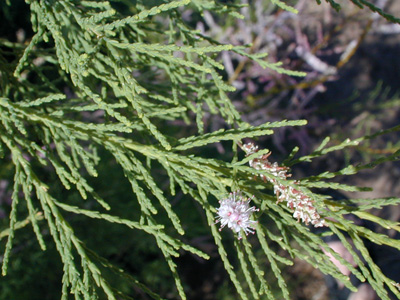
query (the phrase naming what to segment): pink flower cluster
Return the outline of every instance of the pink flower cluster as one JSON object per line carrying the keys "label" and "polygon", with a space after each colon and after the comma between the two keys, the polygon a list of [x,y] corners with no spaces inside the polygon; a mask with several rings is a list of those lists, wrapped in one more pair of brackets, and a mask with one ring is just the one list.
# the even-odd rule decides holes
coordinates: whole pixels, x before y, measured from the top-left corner
{"label": "pink flower cluster", "polygon": [[[316,210],[313,204],[313,200],[302,192],[290,186],[286,186],[280,183],[274,178],[267,177],[261,174],[260,176],[264,181],[268,181],[272,183],[274,187],[274,192],[277,197],[277,203],[285,201],[287,202],[287,206],[294,210],[293,217],[303,222],[307,225],[310,223],[316,227],[328,226]],[[249,161],[250,166],[255,169],[268,171],[268,173],[281,179],[285,180],[292,175],[288,174],[289,168],[280,166],[276,162],[272,163],[268,161],[269,153],[253,159]],[[242,147],[247,156],[251,155],[259,151],[258,147],[251,143],[247,143]],[[299,182],[294,181],[295,185]]]}
{"label": "pink flower cluster", "polygon": [[219,201],[220,206],[217,210],[217,214],[218,214],[216,223],[221,222],[220,230],[226,226],[238,234],[238,238],[241,239],[241,231],[243,230],[247,236],[250,233],[254,233],[255,226],[253,225],[257,223],[257,221],[250,220],[252,213],[259,210],[254,207],[250,207],[249,204],[251,200],[250,198],[243,197],[239,191],[238,192],[230,193],[228,198]]}

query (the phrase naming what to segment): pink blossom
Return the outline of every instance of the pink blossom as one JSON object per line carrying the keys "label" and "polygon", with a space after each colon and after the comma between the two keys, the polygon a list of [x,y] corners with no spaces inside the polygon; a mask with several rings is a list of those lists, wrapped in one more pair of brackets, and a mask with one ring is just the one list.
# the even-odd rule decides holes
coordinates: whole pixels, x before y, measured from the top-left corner
{"label": "pink blossom", "polygon": [[250,207],[249,204],[251,200],[250,198],[243,197],[239,191],[238,192],[230,193],[228,198],[219,201],[220,206],[217,210],[218,215],[216,223],[221,222],[220,230],[226,226],[238,234],[238,238],[241,239],[241,231],[243,230],[247,236],[250,233],[254,234],[255,227],[254,227],[257,221],[250,220],[252,213],[259,210],[254,207]]}

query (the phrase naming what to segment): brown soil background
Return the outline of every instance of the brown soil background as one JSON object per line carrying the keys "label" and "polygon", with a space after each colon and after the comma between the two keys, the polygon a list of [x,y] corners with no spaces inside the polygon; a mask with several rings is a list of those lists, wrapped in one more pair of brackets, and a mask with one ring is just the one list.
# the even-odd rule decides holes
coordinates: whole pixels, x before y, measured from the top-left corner
{"label": "brown soil background", "polygon": [[[311,0],[303,3],[298,15],[307,15],[308,20],[306,25],[311,27],[316,24],[340,24],[348,16],[352,15],[357,20],[346,23],[332,42],[332,47],[344,47],[353,41],[359,38],[365,28],[366,20],[373,19],[371,29],[366,33],[354,55],[339,72],[337,79],[325,83],[326,89],[323,95],[317,95],[316,101],[327,101],[333,103],[339,99],[349,98],[355,89],[359,91],[359,99],[366,98],[381,81],[389,91],[386,97],[391,97],[399,91],[400,67],[400,26],[390,24],[365,9],[361,11],[346,1],[338,1],[346,8],[346,12],[336,13],[325,3],[317,7]],[[365,198],[400,197],[400,186],[399,182],[400,168],[399,162],[383,163],[372,170],[365,171],[346,180],[347,183],[359,186],[365,186],[373,188],[373,192],[346,193],[350,198]],[[385,111],[381,114],[367,108],[353,115],[342,106],[341,110],[344,115],[349,114],[345,120],[331,119],[326,121],[336,128],[342,128],[341,137],[356,138],[360,134],[355,129],[362,120],[370,119],[369,124],[373,130],[385,129],[399,124],[400,111],[398,106]],[[293,299],[329,300],[328,291],[322,274],[305,263],[299,260],[289,272],[291,280],[298,280],[298,287],[293,294]],[[381,217],[400,222],[400,206],[388,208],[373,212]],[[387,1],[386,11],[398,17],[400,16],[400,1]],[[370,146],[375,149],[382,149],[387,141],[381,140]],[[377,102],[385,100],[377,98]],[[334,160],[330,162],[334,164]]]}

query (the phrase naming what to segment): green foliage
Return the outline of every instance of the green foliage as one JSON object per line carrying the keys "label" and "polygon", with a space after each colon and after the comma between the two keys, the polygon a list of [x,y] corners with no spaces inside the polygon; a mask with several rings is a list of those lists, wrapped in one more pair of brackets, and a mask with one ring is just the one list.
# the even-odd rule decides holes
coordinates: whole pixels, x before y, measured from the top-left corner
{"label": "green foliage", "polygon": [[[329,181],[339,175],[349,175],[387,161],[398,160],[399,151],[361,166],[348,166],[337,172],[326,172],[295,182],[277,177],[265,170],[255,170],[247,165],[249,161],[269,152],[266,148],[246,158],[238,146],[245,139],[274,134],[274,128],[306,125],[305,120],[286,120],[254,126],[243,121],[227,94],[234,89],[224,81],[223,65],[218,61],[221,51],[232,51],[283,74],[300,77],[303,73],[283,69],[280,63],[269,63],[264,54],[251,54],[247,47],[221,44],[201,34],[184,21],[182,14],[187,7],[201,14],[203,10],[238,17],[237,6],[204,1],[136,1],[134,6],[128,1],[91,1],[69,0],[51,1],[29,0],[33,34],[26,43],[0,39],[0,141],[2,178],[13,182],[8,224],[1,222],[0,240],[5,241],[1,273],[8,278],[21,272],[17,250],[29,234],[25,227],[31,225],[39,247],[29,246],[28,256],[38,256],[42,267],[56,251],[62,266],[56,265],[61,288],[58,292],[62,299],[137,299],[186,298],[186,281],[180,274],[179,258],[188,253],[202,260],[210,259],[210,253],[193,243],[193,239],[204,234],[211,238],[227,274],[241,299],[276,299],[275,292],[257,253],[268,261],[283,298],[290,299],[290,292],[280,269],[292,265],[295,257],[301,258],[320,270],[337,278],[354,291],[353,286],[323,252],[322,247],[345,265],[362,281],[367,279],[382,299],[388,299],[384,284],[398,296],[399,292],[371,259],[365,248],[364,239],[400,249],[399,241],[354,224],[343,216],[350,213],[389,229],[400,231],[399,224],[370,215],[368,209],[398,204],[400,199],[352,200],[357,206],[349,206],[347,201],[333,201],[309,188],[326,188],[353,191],[360,189]],[[322,234],[312,233],[309,228],[292,217],[292,211],[284,204],[276,202],[270,182],[259,179],[257,174],[295,188],[311,198],[329,225],[325,234],[336,234],[361,267],[359,271],[329,248],[322,240]],[[231,232],[220,232],[215,224],[216,202],[238,188],[247,196],[255,195],[254,202],[258,209],[256,235],[233,240]],[[327,139],[310,155],[295,158],[295,151],[284,163],[289,166],[358,145],[377,136],[398,131],[397,127],[370,136],[334,145]],[[216,158],[214,144],[221,143],[234,154]],[[135,262],[129,265],[118,255],[124,248]],[[164,265],[151,265],[150,256],[163,257]],[[204,120],[216,120],[220,129],[212,131]],[[13,15],[14,3],[3,4],[5,14]],[[361,254],[355,253],[342,232],[348,234]],[[279,7],[295,12],[281,1],[273,1]],[[15,291],[8,289],[3,297],[11,297]],[[272,244],[278,245],[285,255],[273,249]],[[359,2],[375,11],[365,0]],[[28,277],[39,276],[33,271]],[[170,290],[173,280],[176,290]]]}

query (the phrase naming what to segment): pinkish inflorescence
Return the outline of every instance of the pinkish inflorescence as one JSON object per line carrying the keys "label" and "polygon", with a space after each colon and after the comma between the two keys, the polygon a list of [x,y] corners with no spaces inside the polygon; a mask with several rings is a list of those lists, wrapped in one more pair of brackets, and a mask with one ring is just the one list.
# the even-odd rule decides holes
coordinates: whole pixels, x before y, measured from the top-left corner
{"label": "pinkish inflorescence", "polygon": [[220,206],[217,210],[218,214],[216,223],[220,222],[221,224],[220,230],[226,226],[238,234],[238,238],[241,239],[241,231],[243,230],[247,236],[249,232],[250,233],[254,233],[254,226],[257,222],[250,219],[253,212],[258,211],[255,207],[250,207],[249,204],[251,200],[250,198],[243,197],[239,191],[238,192],[230,193],[229,197],[219,201]]}
{"label": "pinkish inflorescence", "polygon": [[[306,224],[310,223],[316,227],[327,226],[325,220],[319,215],[314,206],[312,199],[299,190],[296,189],[291,186],[287,186],[280,183],[275,179],[271,177],[267,177],[261,174],[260,176],[264,181],[268,181],[272,183],[274,187],[274,192],[278,199],[277,202],[287,201],[287,206],[294,210],[293,217],[304,222]],[[292,175],[288,174],[289,168],[279,166],[276,162],[272,163],[268,161],[269,153],[253,159],[249,163],[251,167],[257,170],[265,170],[270,174],[281,179],[285,180]],[[248,156],[258,152],[258,147],[252,143],[248,143],[242,146],[246,154]],[[298,184],[295,180],[293,183]]]}

